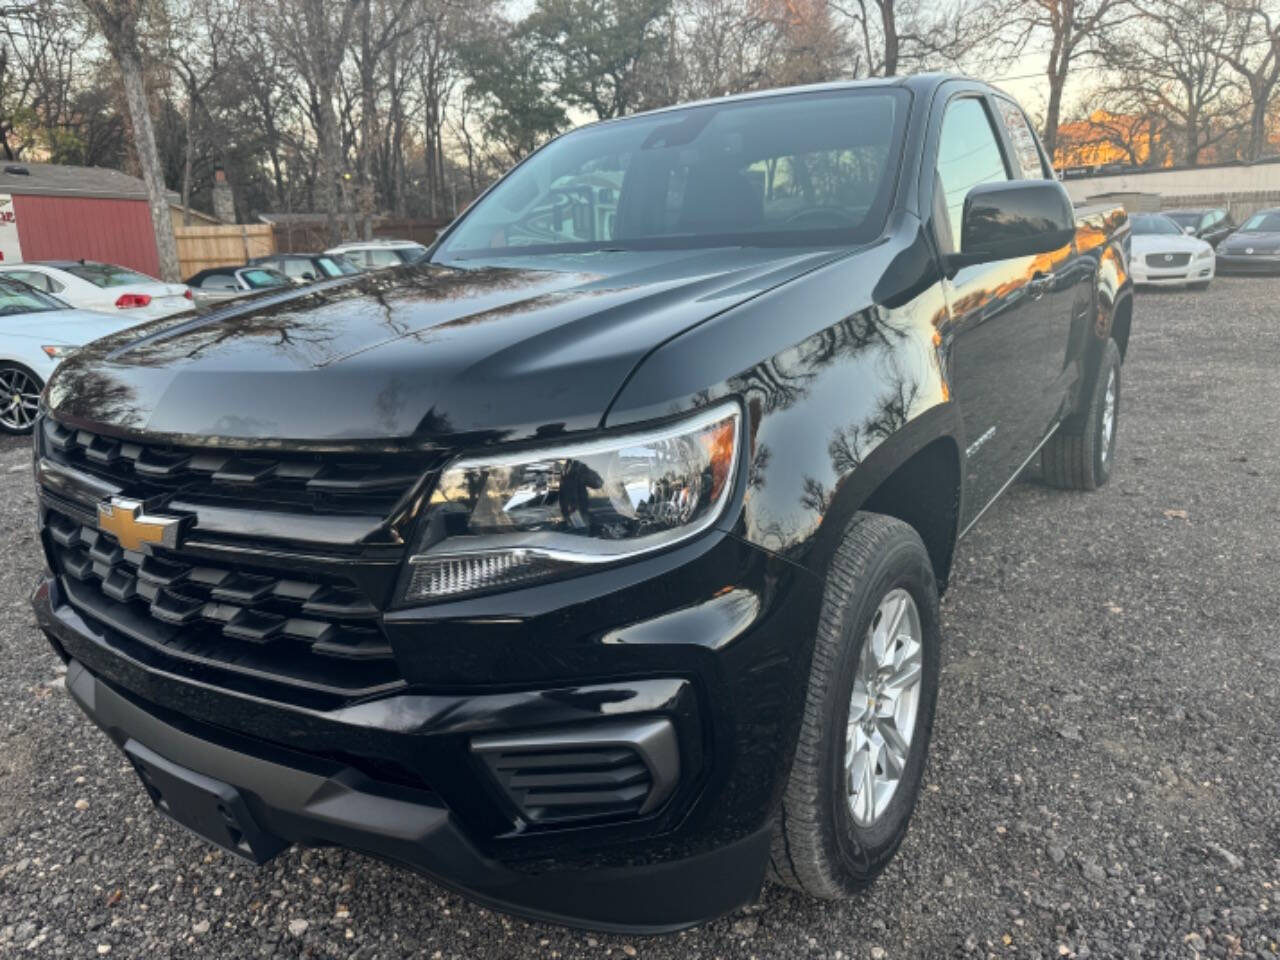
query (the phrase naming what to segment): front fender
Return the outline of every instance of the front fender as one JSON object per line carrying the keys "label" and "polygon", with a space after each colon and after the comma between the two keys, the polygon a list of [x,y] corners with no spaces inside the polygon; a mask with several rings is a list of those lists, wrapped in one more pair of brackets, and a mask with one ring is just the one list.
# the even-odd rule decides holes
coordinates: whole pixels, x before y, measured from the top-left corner
{"label": "front fender", "polygon": [[748,413],[746,488],[740,511],[723,523],[750,542],[821,573],[825,566],[827,533],[861,504],[883,478],[929,441],[948,434],[963,448],[947,381],[945,349],[939,332],[948,314],[938,283],[896,285],[910,294],[894,297],[892,307],[876,303],[876,285],[895,262],[904,245],[890,241],[832,263],[703,323],[656,349],[629,379],[607,414],[607,426],[616,427],[700,407],[730,395],[740,398]]}

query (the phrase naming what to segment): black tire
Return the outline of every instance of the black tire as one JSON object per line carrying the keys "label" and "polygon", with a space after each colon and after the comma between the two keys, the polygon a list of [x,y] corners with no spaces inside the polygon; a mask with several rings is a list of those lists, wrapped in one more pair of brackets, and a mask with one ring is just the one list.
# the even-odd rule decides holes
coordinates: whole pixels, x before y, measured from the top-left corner
{"label": "black tire", "polygon": [[[0,401],[8,402],[12,396],[8,388],[12,385],[27,382],[37,398],[44,385],[40,377],[24,365],[11,361],[0,362]],[[0,410],[0,433],[11,435],[21,435],[30,434],[33,424],[35,410],[29,401],[23,411]],[[24,419],[29,414],[33,421],[22,425],[12,421]]]}
{"label": "black tire", "polygon": [[[919,793],[934,716],[939,674],[940,638],[937,588],[929,556],[917,532],[904,522],[880,514],[856,513],[829,567],[798,744],[774,834],[770,873],[773,880],[824,900],[845,897],[870,884],[894,856],[904,837]],[[913,733],[898,785],[882,814],[866,827],[855,823],[845,782],[845,744],[855,672],[869,628],[884,597],[897,588],[905,589],[915,603],[921,627],[921,683]]]}
{"label": "black tire", "polygon": [[1195,291],[1205,291],[1209,289],[1210,285],[1210,281],[1202,281],[1202,282],[1189,283],[1189,289]]}
{"label": "black tire", "polygon": [[[1065,421],[1045,445],[1042,452],[1042,473],[1046,483],[1060,488],[1089,491],[1102,486],[1109,480],[1113,465],[1121,408],[1121,355],[1114,340],[1109,340],[1104,347],[1097,374],[1084,413]],[[1111,435],[1105,442],[1103,437],[1107,387],[1109,382],[1115,383]]]}

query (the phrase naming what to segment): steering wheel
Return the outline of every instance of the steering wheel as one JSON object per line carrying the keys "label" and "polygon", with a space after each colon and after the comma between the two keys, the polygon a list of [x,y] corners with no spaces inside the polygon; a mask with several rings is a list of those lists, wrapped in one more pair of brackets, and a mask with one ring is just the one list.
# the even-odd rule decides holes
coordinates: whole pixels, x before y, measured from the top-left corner
{"label": "steering wheel", "polygon": [[802,209],[788,216],[785,221],[788,224],[799,224],[809,221],[816,221],[813,226],[821,226],[825,225],[835,227],[852,226],[859,222],[844,209],[833,207],[820,207],[816,206]]}

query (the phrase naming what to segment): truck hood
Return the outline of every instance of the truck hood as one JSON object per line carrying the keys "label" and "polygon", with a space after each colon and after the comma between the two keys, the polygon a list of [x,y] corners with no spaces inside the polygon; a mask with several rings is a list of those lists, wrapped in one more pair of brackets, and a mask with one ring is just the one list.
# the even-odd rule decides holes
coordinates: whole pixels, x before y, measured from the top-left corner
{"label": "truck hood", "polygon": [[734,248],[504,258],[457,267],[426,264],[335,280],[231,304],[205,316],[155,321],[96,342],[62,365],[49,383],[48,404],[61,420],[123,432],[264,446],[295,440],[336,446],[407,441],[455,445],[527,438],[596,427],[625,378],[653,348],[693,325],[843,254],[837,250],[767,250]]}

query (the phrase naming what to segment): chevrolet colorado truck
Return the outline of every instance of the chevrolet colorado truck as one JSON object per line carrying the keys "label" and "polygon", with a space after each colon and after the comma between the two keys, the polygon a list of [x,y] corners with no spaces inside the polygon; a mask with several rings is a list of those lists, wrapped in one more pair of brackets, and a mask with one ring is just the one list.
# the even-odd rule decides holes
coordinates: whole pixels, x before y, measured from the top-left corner
{"label": "chevrolet colorado truck", "polygon": [[291,844],[342,845],[410,867],[499,910],[596,929],[659,932],[697,923],[753,901],[767,875],[822,899],[845,896],[871,881],[898,849],[920,790],[939,680],[939,604],[957,540],[1037,455],[1048,484],[1092,490],[1110,476],[1132,304],[1123,209],[1073,210],[1021,108],[995,89],[960,77],[926,76],[752,93],[582,127],[551,142],[498,181],[412,265],[265,295],[200,317],[162,320],[85,346],[51,377],[34,434],[41,535],[49,569],[33,593],[37,620],[66,667],[69,694],[123,752],[161,813],[234,854],[260,863]]}

